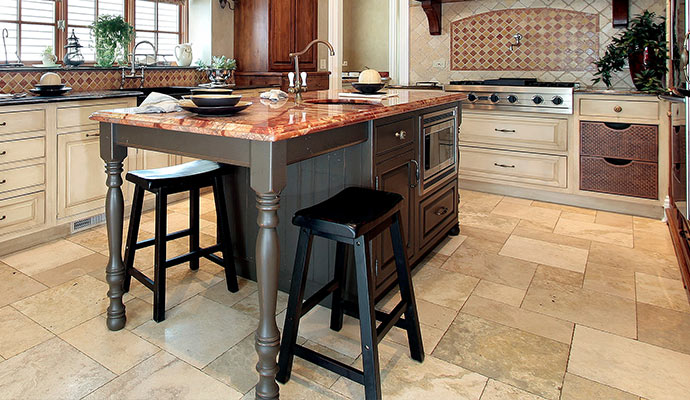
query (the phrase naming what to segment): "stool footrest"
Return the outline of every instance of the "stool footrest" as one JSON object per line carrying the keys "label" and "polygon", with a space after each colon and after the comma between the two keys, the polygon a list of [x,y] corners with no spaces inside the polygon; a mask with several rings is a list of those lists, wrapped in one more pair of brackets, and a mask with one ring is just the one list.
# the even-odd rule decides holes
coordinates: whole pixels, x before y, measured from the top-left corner
{"label": "stool footrest", "polygon": [[333,280],[312,295],[311,297],[304,301],[302,305],[300,318],[305,315],[329,295],[338,288],[339,284],[338,280]]}
{"label": "stool footrest", "polygon": [[[184,237],[188,236],[192,233],[190,229],[186,229],[175,232],[166,235],[166,241],[172,241]],[[155,238],[150,238],[136,243],[135,247],[137,250],[143,248],[155,245]]]}
{"label": "stool footrest", "polygon": [[364,385],[364,376],[363,372],[348,365],[303,346],[296,344],[294,348],[294,355],[324,368],[339,375],[343,376],[357,383]]}
{"label": "stool footrest", "polygon": [[154,289],[154,281],[149,278],[140,271],[134,268],[131,268],[129,272],[132,276],[149,289],[153,291]]}
{"label": "stool footrest", "polygon": [[[380,312],[376,315],[377,319],[381,321],[379,325],[376,330],[377,340],[380,343],[383,338],[390,330],[394,325],[395,327],[400,320],[404,321],[401,317],[407,307],[407,303],[401,300],[396,306],[390,313]],[[403,329],[406,329],[406,323],[405,326]]]}
{"label": "stool footrest", "polygon": [[210,254],[221,250],[220,243],[212,246],[187,253],[167,260],[165,264],[165,268],[169,268],[202,256],[205,257]]}
{"label": "stool footrest", "polygon": [[[207,254],[202,256],[205,257],[205,258],[221,266],[223,266],[224,261],[223,258],[211,253]],[[215,245],[218,246],[220,246],[220,244]]]}

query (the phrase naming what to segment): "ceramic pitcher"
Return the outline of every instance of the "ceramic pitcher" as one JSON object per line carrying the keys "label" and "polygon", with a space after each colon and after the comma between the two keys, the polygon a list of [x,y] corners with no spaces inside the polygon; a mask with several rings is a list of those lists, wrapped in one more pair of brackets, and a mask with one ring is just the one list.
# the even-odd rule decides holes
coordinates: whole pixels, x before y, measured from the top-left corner
{"label": "ceramic pitcher", "polygon": [[186,67],[191,65],[192,61],[192,48],[191,43],[183,43],[185,44],[180,44],[175,47],[175,58],[176,56],[178,66]]}

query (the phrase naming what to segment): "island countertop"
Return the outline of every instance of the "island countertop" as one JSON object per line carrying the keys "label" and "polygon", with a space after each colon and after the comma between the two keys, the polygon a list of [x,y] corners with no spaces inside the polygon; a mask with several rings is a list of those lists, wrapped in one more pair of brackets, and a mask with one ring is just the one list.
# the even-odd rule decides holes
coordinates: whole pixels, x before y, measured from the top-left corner
{"label": "island countertop", "polygon": [[190,112],[181,112],[162,114],[134,114],[125,109],[99,111],[89,117],[93,120],[107,123],[213,135],[259,141],[275,142],[358,123],[404,113],[438,105],[464,100],[466,96],[460,93],[431,90],[409,90],[401,89],[388,92],[397,95],[375,103],[365,100],[357,100],[358,104],[311,104],[306,102],[321,99],[338,99],[338,93],[343,91],[319,91],[303,93],[305,103],[297,105],[292,98],[275,103],[255,97],[246,97],[242,100],[254,103],[249,108],[234,115],[221,117],[209,117],[197,115]]}

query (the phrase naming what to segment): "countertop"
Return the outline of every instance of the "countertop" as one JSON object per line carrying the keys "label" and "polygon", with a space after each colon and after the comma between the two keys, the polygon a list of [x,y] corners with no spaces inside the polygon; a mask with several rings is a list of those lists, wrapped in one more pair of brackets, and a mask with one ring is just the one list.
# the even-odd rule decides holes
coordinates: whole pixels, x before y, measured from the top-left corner
{"label": "countertop", "polygon": [[130,97],[135,97],[143,93],[135,90],[130,91],[112,90],[108,91],[73,92],[58,96],[35,96],[28,93],[26,97],[14,99],[10,98],[6,99],[0,99],[0,106],[18,105],[44,103],[86,100],[91,100],[115,98]]}
{"label": "countertop", "polygon": [[[245,97],[243,101],[250,101],[254,103],[249,108],[233,116],[215,117],[206,117],[187,112],[182,112],[163,114],[130,114],[126,109],[99,111],[91,115],[92,120],[109,123],[213,135],[260,141],[278,141],[376,119],[400,114],[428,107],[464,100],[465,94],[428,90],[389,90],[398,95],[379,102],[361,101],[357,104],[318,105],[305,103],[296,106],[292,98],[276,103],[254,97]],[[335,99],[340,91],[304,92],[304,101],[316,99]]]}

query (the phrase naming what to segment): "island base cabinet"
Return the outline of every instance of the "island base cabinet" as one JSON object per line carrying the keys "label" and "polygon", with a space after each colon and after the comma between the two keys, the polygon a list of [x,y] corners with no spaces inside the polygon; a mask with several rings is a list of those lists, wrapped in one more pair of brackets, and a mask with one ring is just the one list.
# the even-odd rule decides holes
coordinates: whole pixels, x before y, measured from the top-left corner
{"label": "island base cabinet", "polygon": [[41,225],[45,222],[45,191],[0,200],[0,234],[5,234],[34,227]]}
{"label": "island base cabinet", "polygon": [[453,180],[448,184],[425,198],[421,203],[419,209],[419,245],[421,253],[426,251],[434,244],[434,239],[441,235],[446,234],[449,225],[457,224],[458,203],[459,201],[458,197],[457,180]]}

